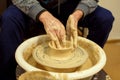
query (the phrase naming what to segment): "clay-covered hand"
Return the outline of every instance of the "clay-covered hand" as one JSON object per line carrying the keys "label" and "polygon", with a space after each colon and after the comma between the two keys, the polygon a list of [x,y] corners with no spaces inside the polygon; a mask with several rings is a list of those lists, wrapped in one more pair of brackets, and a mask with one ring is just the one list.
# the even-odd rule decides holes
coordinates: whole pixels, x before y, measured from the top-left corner
{"label": "clay-covered hand", "polygon": [[64,26],[60,21],[47,11],[46,11],[42,13],[40,17],[40,21],[42,22],[47,33],[49,35],[53,42],[53,45],[57,47],[55,48],[60,48],[63,46],[61,44],[65,43],[66,38],[65,27]]}
{"label": "clay-covered hand", "polygon": [[67,21],[66,30],[67,35],[67,39],[70,40],[74,47],[78,46],[77,45],[77,23],[72,15],[70,15]]}
{"label": "clay-covered hand", "polygon": [[73,47],[77,47],[77,35],[78,37],[77,27],[79,19],[83,16],[83,14],[80,10],[76,10],[74,13],[69,16],[67,22],[66,27],[67,39],[70,40],[73,45]]}

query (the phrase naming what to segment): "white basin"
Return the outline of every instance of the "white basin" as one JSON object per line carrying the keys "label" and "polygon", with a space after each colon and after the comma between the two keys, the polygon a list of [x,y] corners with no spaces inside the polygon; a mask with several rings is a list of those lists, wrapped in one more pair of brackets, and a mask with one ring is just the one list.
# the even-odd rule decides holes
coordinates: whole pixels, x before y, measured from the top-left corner
{"label": "white basin", "polygon": [[[19,45],[16,51],[15,56],[16,60],[20,67],[21,66],[24,70],[29,71],[44,71],[49,73],[53,76],[57,78],[55,79],[64,80],[73,80],[77,79],[81,80],[85,79],[83,80],[90,80],[91,77],[98,72],[103,68],[106,62],[106,56],[104,50],[95,43],[94,42],[82,37],[78,37],[78,45],[85,49],[88,53],[89,57],[89,59],[92,63],[92,66],[91,67],[82,69],[83,65],[81,68],[81,65],[76,71],[72,72],[56,72],[44,70],[41,66],[41,68],[39,67],[40,68],[33,66],[37,64],[38,63],[36,63],[33,65],[30,64],[29,61],[27,61],[32,55],[33,54],[29,51],[31,51],[33,47],[31,48],[28,47],[33,46],[34,46],[39,44],[43,42],[49,41],[51,39],[46,35],[39,35],[41,36],[37,36],[24,41],[21,45]],[[31,62],[35,62],[34,60],[31,60]],[[32,57],[31,59],[33,59]],[[28,52],[25,52],[26,51]]]}

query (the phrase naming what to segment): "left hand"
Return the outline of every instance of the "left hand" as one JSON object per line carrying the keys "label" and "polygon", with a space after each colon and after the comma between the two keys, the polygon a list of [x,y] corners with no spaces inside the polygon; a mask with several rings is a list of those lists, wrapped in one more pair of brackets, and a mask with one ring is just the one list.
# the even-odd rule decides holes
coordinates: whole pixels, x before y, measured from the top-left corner
{"label": "left hand", "polygon": [[73,47],[77,47],[77,35],[78,37],[77,28],[78,22],[81,17],[82,19],[83,13],[83,12],[79,10],[77,10],[72,14],[70,15],[67,21],[66,30],[67,35],[67,39],[70,40],[73,45]]}

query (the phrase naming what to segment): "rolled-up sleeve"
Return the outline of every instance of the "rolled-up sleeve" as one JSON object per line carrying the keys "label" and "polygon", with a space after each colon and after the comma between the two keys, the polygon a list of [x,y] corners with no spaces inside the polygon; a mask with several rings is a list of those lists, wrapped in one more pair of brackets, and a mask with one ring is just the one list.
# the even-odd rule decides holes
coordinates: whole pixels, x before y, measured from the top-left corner
{"label": "rolled-up sleeve", "polygon": [[89,14],[95,10],[97,6],[98,5],[96,0],[81,0],[77,6],[76,9],[78,9],[82,11],[83,11],[84,15],[85,16]]}
{"label": "rolled-up sleeve", "polygon": [[12,0],[13,4],[15,5],[26,14],[35,20],[36,20],[37,15],[42,11],[44,10],[44,9],[37,0]]}

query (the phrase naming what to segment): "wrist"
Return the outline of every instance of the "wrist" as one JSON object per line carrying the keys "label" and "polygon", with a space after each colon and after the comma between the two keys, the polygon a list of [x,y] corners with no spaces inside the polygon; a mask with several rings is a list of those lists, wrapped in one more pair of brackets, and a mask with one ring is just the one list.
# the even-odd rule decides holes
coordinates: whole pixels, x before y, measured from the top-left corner
{"label": "wrist", "polygon": [[72,15],[78,20],[82,18],[83,14],[84,13],[80,10],[75,10]]}
{"label": "wrist", "polygon": [[39,17],[39,19],[42,23],[43,22],[47,19],[49,15],[51,15],[48,11],[44,11],[44,13],[43,11]]}

